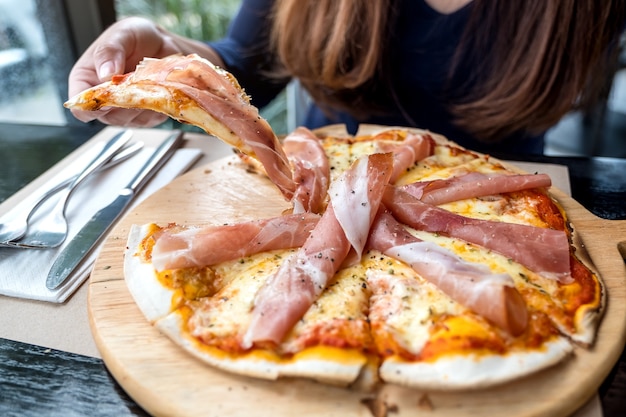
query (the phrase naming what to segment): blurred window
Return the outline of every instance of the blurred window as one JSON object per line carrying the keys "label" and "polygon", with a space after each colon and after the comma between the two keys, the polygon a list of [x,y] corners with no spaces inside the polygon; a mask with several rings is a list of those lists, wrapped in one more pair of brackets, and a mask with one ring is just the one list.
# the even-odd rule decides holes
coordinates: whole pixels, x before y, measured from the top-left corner
{"label": "blurred window", "polygon": [[130,16],[143,16],[151,19],[172,32],[198,40],[208,41],[217,39],[225,35],[229,24],[241,4],[241,0],[119,0],[115,0],[115,8],[118,19]]}
{"label": "blurred window", "polygon": [[67,77],[72,65],[78,56],[106,25],[110,24],[114,18],[113,0],[0,0],[0,123],[38,124],[45,125],[64,125],[77,123],[62,106],[67,94]]}

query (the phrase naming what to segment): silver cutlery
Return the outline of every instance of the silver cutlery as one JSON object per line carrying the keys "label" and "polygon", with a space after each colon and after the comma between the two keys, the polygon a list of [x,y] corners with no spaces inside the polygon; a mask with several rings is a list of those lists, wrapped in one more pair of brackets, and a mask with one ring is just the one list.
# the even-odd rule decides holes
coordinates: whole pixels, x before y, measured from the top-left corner
{"label": "silver cutlery", "polygon": [[64,241],[68,232],[68,224],[65,212],[70,198],[72,194],[81,183],[105,164],[126,144],[132,135],[132,131],[127,130],[120,133],[115,136],[107,142],[102,150],[78,176],[65,188],[58,192],[59,196],[57,202],[38,223],[38,228],[31,233],[27,234],[19,240],[11,242],[12,246],[39,248],[52,248],[60,246]]}
{"label": "silver cutlery", "polygon": [[171,156],[178,147],[182,140],[182,131],[175,131],[156,149],[147,161],[139,170],[128,184],[120,190],[116,198],[109,204],[97,212],[84,224],[80,230],[60,252],[52,266],[47,277],[46,283],[47,289],[54,290],[63,284],[103,237],[129,205],[137,194]]}
{"label": "silver cutlery", "polygon": [[[58,192],[69,185],[76,179],[78,174],[62,181],[49,189],[38,195],[32,196],[29,203],[26,207],[19,206],[15,207],[0,217],[0,246],[4,245],[21,238],[26,234],[28,228],[28,224],[32,216],[43,203]],[[117,165],[135,155],[143,148],[143,142],[134,142],[114,155],[112,159],[100,168],[97,172],[103,171]]]}

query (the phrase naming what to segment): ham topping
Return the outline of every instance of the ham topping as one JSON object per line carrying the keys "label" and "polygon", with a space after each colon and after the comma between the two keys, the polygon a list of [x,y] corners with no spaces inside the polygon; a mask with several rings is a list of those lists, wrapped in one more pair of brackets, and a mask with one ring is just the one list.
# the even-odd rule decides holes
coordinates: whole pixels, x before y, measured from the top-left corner
{"label": "ham topping", "polygon": [[569,242],[567,234],[563,231],[518,224],[468,218],[425,203],[397,187],[387,187],[383,199],[384,203],[397,220],[417,230],[440,233],[470,242],[506,256],[535,272],[564,283],[571,283]]}
{"label": "ham topping", "polygon": [[346,237],[355,251],[358,259],[360,259],[369,234],[369,230],[378,209],[385,188],[388,184],[392,169],[392,155],[388,154],[375,154],[367,158],[361,158],[356,161],[349,170],[332,183],[329,190],[329,196],[337,219]]}
{"label": "ham topping", "polygon": [[284,149],[294,168],[294,180],[297,185],[293,198],[293,213],[309,211],[315,213],[322,213],[330,179],[330,167],[327,155],[319,139],[309,130],[303,127],[299,127],[293,132],[286,136],[283,142]]}
{"label": "ham topping", "polygon": [[379,142],[377,146],[381,153],[392,152],[394,160],[393,167],[393,171],[389,183],[393,183],[412,166],[417,162],[433,154],[435,147],[435,143],[430,135],[426,135],[409,133],[401,144],[394,144],[387,142]]}
{"label": "ham topping", "polygon": [[[245,349],[257,344],[270,343],[278,344],[318,297],[335,274],[350,251],[352,243],[348,235],[355,239],[357,247],[362,247],[367,240],[359,241],[361,235],[366,237],[381,200],[383,191],[391,173],[392,159],[391,154],[375,154],[358,159],[337,181],[339,185],[335,186],[331,185],[331,201],[317,225],[303,245],[295,254],[283,262],[277,272],[269,278],[256,296],[251,323],[241,343]],[[358,212],[351,212],[352,217],[365,217],[354,222],[343,220],[349,230],[344,229],[338,218],[344,216],[335,212],[335,203],[358,209]],[[355,227],[365,229],[355,231]]]}
{"label": "ham topping", "polygon": [[467,262],[451,252],[431,242],[422,241],[412,235],[388,212],[381,210],[373,224],[369,239],[368,246],[409,265],[423,278],[431,282],[450,297],[513,335],[520,335],[527,327],[528,315],[524,301],[516,289],[510,276],[506,274],[494,274],[486,266]]}
{"label": "ham topping", "polygon": [[249,98],[232,75],[195,54],[185,56],[175,55],[160,59],[146,58],[138,66],[134,72],[114,77],[110,83],[104,83],[87,90],[65,102],[65,107],[93,110],[109,106],[116,107],[148,109],[168,114],[172,118],[198,126],[238,149],[243,153],[259,160],[266,171],[268,176],[289,201],[292,197],[296,185],[292,178],[291,168],[281,145],[267,121],[259,116],[258,109],[250,104]]}
{"label": "ham topping", "polygon": [[321,216],[309,213],[302,213],[282,216],[274,218],[224,225],[209,226],[201,228],[195,228],[174,232],[165,232],[158,236],[152,251],[152,263],[157,271],[171,269],[208,266],[265,251],[301,247],[319,220]]}
{"label": "ham topping", "polygon": [[518,191],[540,187],[551,187],[551,178],[546,174],[511,175],[501,174],[485,174],[477,172],[473,172],[446,179],[441,179],[429,181],[419,181],[399,187],[424,202],[433,205],[437,205],[465,199]]}
{"label": "ham topping", "polygon": [[242,100],[249,104],[249,98],[244,94],[235,78],[226,71],[214,66],[194,53],[186,56],[180,55],[175,55],[161,59],[151,58],[144,58],[137,66],[134,72],[123,75],[113,77],[113,83],[118,84],[125,82],[143,82],[147,81],[160,82],[167,81],[180,83],[199,90],[209,91],[218,96],[230,100]]}

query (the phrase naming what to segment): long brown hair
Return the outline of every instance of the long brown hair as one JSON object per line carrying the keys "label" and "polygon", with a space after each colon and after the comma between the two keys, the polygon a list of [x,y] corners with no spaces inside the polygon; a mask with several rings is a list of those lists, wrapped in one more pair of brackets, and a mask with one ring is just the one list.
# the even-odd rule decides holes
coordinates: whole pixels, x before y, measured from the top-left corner
{"label": "long brown hair", "polygon": [[[520,129],[538,133],[555,124],[563,115],[577,106],[591,102],[601,90],[610,64],[615,61],[617,49],[615,43],[626,20],[625,0],[473,0],[469,20],[450,69],[450,79],[460,76],[458,63],[472,61],[474,72],[463,75],[468,93],[454,99],[449,108],[457,125],[483,140],[499,139]],[[393,0],[276,0],[272,42],[279,61],[290,75],[297,77],[318,103],[347,108],[350,103],[342,103],[337,91],[356,90],[370,82],[382,68],[383,49],[393,22]],[[355,96],[348,95],[350,102],[354,102]],[[475,51],[485,51],[477,57]]]}

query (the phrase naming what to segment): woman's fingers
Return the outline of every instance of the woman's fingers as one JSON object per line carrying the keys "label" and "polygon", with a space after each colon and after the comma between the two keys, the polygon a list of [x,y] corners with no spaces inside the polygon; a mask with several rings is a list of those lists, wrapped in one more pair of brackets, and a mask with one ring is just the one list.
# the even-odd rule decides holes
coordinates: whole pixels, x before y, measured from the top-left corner
{"label": "woman's fingers", "polygon": [[[123,74],[134,70],[137,64],[145,57],[161,57],[178,52],[174,43],[168,40],[166,33],[158,28],[152,21],[142,18],[129,18],[117,22],[107,29],[96,39],[76,62],[70,73],[68,83],[68,97],[72,97],[87,89],[109,80],[116,74]],[[104,123],[113,125],[150,127],[158,125],[166,119],[164,115],[150,111],[141,110],[115,109],[110,108],[96,111],[90,111],[72,110],[72,114],[78,119],[87,122],[97,119]]]}

